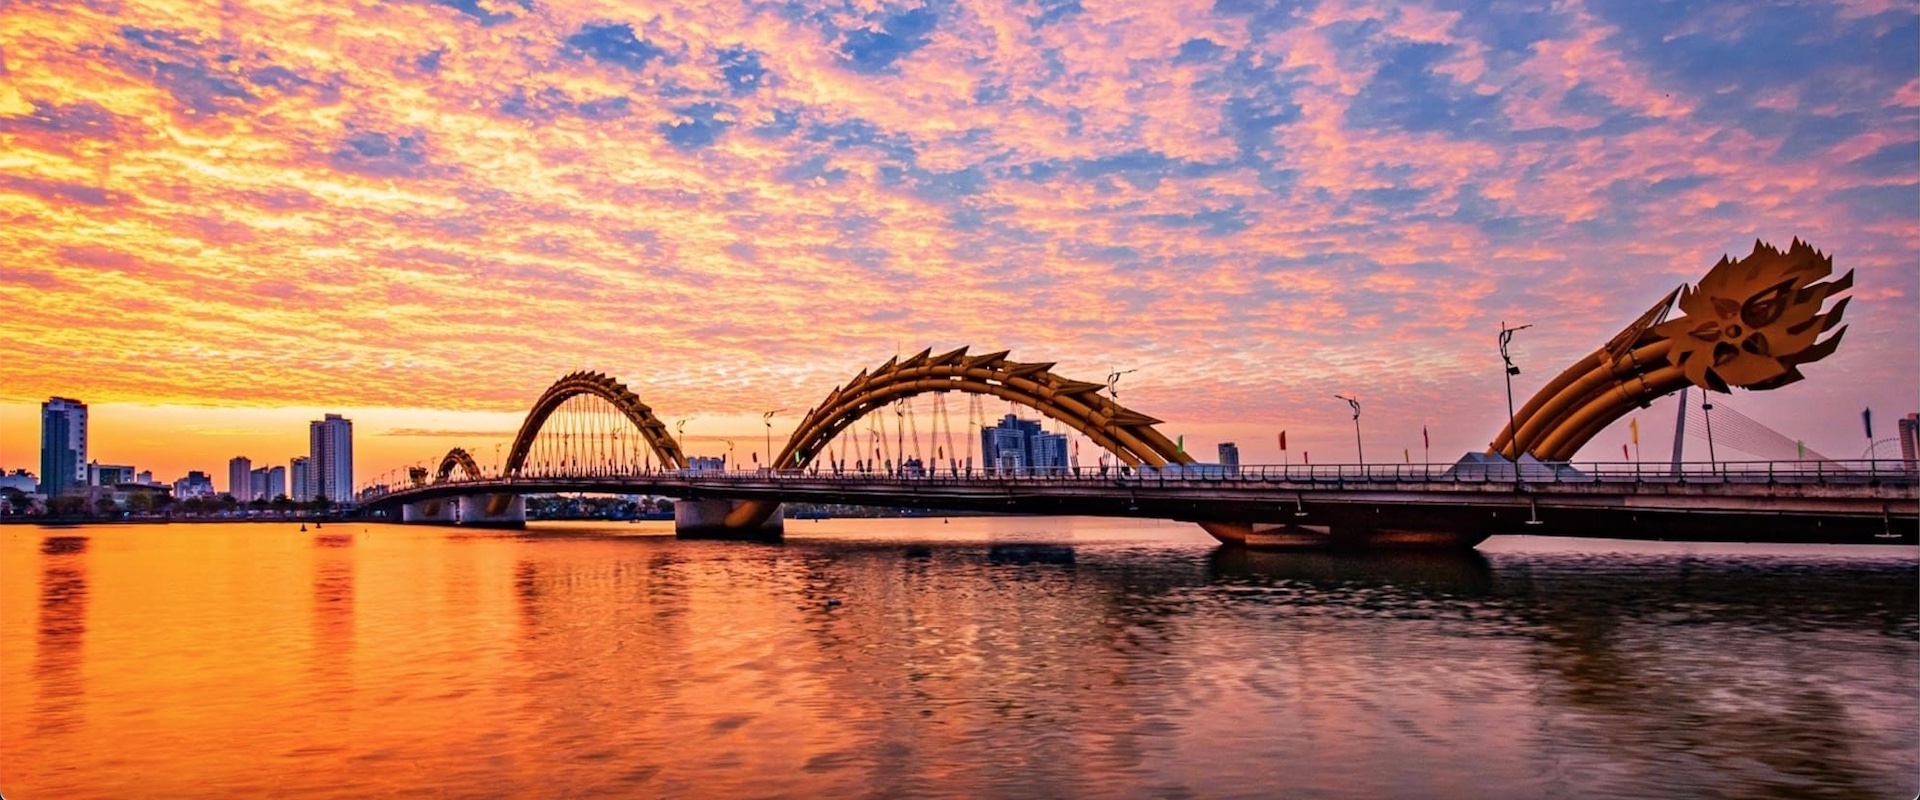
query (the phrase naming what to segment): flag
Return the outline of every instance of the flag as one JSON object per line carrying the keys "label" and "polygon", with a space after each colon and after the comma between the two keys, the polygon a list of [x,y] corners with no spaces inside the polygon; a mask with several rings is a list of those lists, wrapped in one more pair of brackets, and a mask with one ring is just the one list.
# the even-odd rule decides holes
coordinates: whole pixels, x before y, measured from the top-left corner
{"label": "flag", "polygon": [[1870,408],[1865,408],[1862,413],[1863,424],[1865,431],[1866,438],[1871,441],[1873,438],[1871,423],[1871,413]]}
{"label": "flag", "polygon": [[1179,452],[1184,453],[1184,434],[1180,434],[1178,438],[1177,443],[1177,448]]}
{"label": "flag", "polygon": [[1403,455],[1405,462],[1409,464],[1411,463],[1410,456],[1410,449],[1403,449]]}
{"label": "flag", "polygon": [[1639,430],[1636,417],[1630,420],[1630,429],[1632,441],[1633,444],[1639,444]]}
{"label": "flag", "polygon": [[1303,451],[1303,463],[1310,463],[1310,452],[1306,451]]}
{"label": "flag", "polygon": [[1423,425],[1423,447],[1430,449],[1430,438],[1427,427]]}
{"label": "flag", "polygon": [[1287,442],[1286,431],[1282,430],[1278,435],[1279,449],[1283,452],[1287,450]]}
{"label": "flag", "polygon": [[1622,445],[1623,455],[1623,460],[1631,460],[1628,445],[1624,444]]}
{"label": "flag", "polygon": [[1803,440],[1798,440],[1796,441],[1798,453],[1798,458],[1804,459],[1806,455],[1806,446]]}

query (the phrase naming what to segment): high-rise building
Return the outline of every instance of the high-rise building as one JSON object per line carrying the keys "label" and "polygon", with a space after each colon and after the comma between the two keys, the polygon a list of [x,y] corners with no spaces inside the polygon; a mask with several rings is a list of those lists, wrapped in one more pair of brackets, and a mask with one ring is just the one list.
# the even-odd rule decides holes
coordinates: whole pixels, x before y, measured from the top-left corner
{"label": "high-rise building", "polygon": [[1043,431],[1038,421],[1020,420],[1014,414],[1007,414],[997,426],[981,428],[983,465],[989,471],[1007,472],[1064,471],[1068,465],[1067,437]]}
{"label": "high-rise building", "polygon": [[87,484],[88,410],[84,403],[68,398],[52,397],[42,405],[41,492],[50,497]]}
{"label": "high-rise building", "polygon": [[1219,462],[1221,466],[1230,470],[1239,468],[1240,463],[1239,453],[1235,442],[1223,442],[1218,445]]}
{"label": "high-rise building", "polygon": [[249,493],[247,497],[240,499],[250,500],[267,499],[269,470],[264,467],[252,469],[249,476]]}
{"label": "high-rise building", "polygon": [[291,459],[288,467],[287,474],[290,486],[289,497],[297,502],[305,502],[313,499],[312,490],[311,458],[304,456],[296,456]]}
{"label": "high-rise building", "polygon": [[273,466],[267,473],[266,479],[265,498],[272,501],[287,494],[287,467]]}
{"label": "high-rise building", "polygon": [[250,459],[244,456],[237,456],[229,460],[229,473],[228,492],[234,499],[244,502],[250,499],[251,479],[252,469]]}
{"label": "high-rise building", "polygon": [[1920,413],[1910,413],[1897,421],[1897,426],[1901,449],[1901,456],[1908,472],[1920,471]]}
{"label": "high-rise building", "polygon": [[1042,431],[1031,438],[1029,442],[1031,469],[1036,472],[1045,472],[1064,473],[1068,469],[1068,455],[1067,436]]}
{"label": "high-rise building", "polygon": [[340,505],[353,502],[353,461],[352,422],[337,414],[326,414],[324,420],[310,422],[310,459],[314,477],[309,487],[317,497],[323,497]]}

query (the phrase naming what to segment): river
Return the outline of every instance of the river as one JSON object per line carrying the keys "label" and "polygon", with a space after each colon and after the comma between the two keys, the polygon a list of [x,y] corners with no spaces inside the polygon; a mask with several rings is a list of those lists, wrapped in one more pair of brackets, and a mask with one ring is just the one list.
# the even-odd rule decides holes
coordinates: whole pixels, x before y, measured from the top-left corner
{"label": "river", "polygon": [[301,533],[295,523],[0,527],[0,791],[10,798],[429,797],[1911,797],[1920,786],[1920,555],[1913,547],[1742,546],[1496,537],[1474,553],[1346,555],[1227,552],[1187,524],[1068,517],[789,521],[784,545],[675,541],[669,524],[538,523],[525,533],[346,523]]}

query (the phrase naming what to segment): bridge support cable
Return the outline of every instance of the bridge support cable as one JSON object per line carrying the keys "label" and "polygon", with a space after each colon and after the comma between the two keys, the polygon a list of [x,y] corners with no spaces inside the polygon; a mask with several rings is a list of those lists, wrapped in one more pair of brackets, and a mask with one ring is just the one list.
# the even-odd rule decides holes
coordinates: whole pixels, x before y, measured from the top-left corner
{"label": "bridge support cable", "polygon": [[613,436],[621,434],[644,446],[664,469],[684,469],[688,465],[680,444],[667,432],[664,424],[623,384],[602,373],[578,372],[564,376],[539,397],[516,435],[502,470],[504,477],[608,472],[619,461],[632,462],[632,458],[615,459]]}
{"label": "bridge support cable", "polygon": [[[1834,460],[1807,447],[1803,456],[1800,443],[1736,410],[1722,399],[1714,402],[1711,420],[1717,445],[1755,456],[1758,460],[1773,461],[1809,460],[1832,461]],[[1686,410],[1688,425],[1695,436],[1704,438],[1708,413],[1698,406],[1688,406]]]}

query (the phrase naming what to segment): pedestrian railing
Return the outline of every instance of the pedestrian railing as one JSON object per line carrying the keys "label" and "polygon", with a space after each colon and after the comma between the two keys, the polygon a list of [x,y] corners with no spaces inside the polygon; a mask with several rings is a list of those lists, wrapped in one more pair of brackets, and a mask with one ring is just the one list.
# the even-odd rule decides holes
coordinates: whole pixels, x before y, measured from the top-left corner
{"label": "pedestrian railing", "polygon": [[1172,465],[1165,467],[1088,467],[1033,470],[940,469],[908,472],[822,468],[816,465],[796,470],[747,470],[569,469],[525,470],[513,476],[457,480],[419,486],[370,486],[361,495],[362,502],[422,488],[461,484],[508,487],[520,482],[582,481],[650,481],[681,486],[721,485],[814,484],[907,485],[925,487],[1089,485],[1135,487],[1217,486],[1223,488],[1252,488],[1276,485],[1305,485],[1321,488],[1405,487],[1424,484],[1475,485],[1632,484],[1857,485],[1920,486],[1916,463],[1898,459],[1759,461],[1664,463],[1630,462],[1541,462],[1465,461],[1456,464],[1208,465]]}

